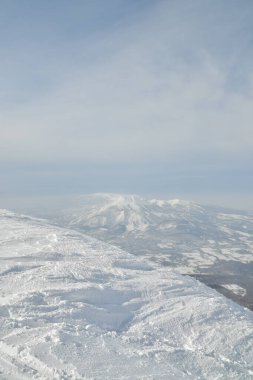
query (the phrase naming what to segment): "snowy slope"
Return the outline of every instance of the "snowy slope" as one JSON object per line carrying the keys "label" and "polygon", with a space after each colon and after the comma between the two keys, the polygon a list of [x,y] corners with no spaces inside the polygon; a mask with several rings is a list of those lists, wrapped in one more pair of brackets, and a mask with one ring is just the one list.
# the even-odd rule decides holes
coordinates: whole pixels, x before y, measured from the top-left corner
{"label": "snowy slope", "polygon": [[77,207],[67,208],[67,203],[64,210],[47,215],[61,225],[75,229],[116,245],[134,254],[149,256],[153,260],[162,264],[176,268],[180,273],[193,275],[205,283],[215,288],[245,305],[253,309],[253,214],[242,213],[199,205],[194,202],[183,201],[178,199],[170,200],[143,199],[137,196],[110,194],[94,194],[80,197]]}
{"label": "snowy slope", "polygon": [[7,211],[0,211],[0,258],[1,262],[0,289],[0,378],[9,380],[32,379],[192,379],[251,379],[253,375],[253,313],[235,304],[213,290],[189,277],[184,277],[155,263],[149,262],[94,239],[72,231],[47,225],[44,221],[16,215]]}

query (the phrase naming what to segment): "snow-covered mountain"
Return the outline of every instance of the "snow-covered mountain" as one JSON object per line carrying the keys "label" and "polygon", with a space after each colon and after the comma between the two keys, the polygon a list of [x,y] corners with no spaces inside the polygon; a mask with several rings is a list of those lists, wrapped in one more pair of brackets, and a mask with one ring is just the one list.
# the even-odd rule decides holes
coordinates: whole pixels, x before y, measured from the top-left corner
{"label": "snow-covered mountain", "polygon": [[48,216],[61,225],[72,228],[116,245],[134,254],[147,256],[151,259],[164,265],[175,267],[180,273],[193,275],[207,284],[216,288],[224,294],[253,309],[253,214],[239,212],[200,205],[194,202],[189,202],[176,199],[171,200],[144,199],[137,196],[128,196],[113,194],[94,194],[83,196],[79,198],[77,207],[66,208],[61,211]]}
{"label": "snow-covered mountain", "polygon": [[[73,231],[49,225],[43,221],[17,215],[7,211],[0,211],[0,326],[0,378],[7,380],[36,379],[63,379],[67,380],[94,379],[167,379],[253,379],[253,313],[236,304],[192,278],[178,274],[171,269],[125,252],[119,249]],[[196,205],[196,213],[201,212]]]}

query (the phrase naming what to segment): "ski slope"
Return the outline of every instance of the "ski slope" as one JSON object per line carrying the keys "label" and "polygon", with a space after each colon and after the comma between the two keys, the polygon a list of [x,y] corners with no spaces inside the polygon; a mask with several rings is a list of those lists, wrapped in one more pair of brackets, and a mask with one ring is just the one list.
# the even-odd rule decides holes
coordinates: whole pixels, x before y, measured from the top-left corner
{"label": "ski slope", "polygon": [[243,308],[192,278],[180,275],[167,268],[128,253],[95,239],[70,230],[49,225],[44,221],[0,210],[0,379],[14,380],[29,379],[63,379],[67,380],[90,379],[176,379],[253,379],[253,312]]}

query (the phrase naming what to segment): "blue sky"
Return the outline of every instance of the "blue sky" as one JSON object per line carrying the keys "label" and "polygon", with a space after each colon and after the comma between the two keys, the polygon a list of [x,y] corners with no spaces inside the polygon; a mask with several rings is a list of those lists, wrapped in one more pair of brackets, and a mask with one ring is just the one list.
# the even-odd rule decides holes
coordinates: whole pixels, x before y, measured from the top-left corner
{"label": "blue sky", "polygon": [[173,0],[155,1],[143,0],[29,1],[1,0],[0,5],[0,73],[1,77],[0,96],[0,165],[1,197],[96,192],[126,192],[170,197],[175,196],[221,203],[227,199],[239,206],[253,208],[253,126],[253,4],[251,0]]}

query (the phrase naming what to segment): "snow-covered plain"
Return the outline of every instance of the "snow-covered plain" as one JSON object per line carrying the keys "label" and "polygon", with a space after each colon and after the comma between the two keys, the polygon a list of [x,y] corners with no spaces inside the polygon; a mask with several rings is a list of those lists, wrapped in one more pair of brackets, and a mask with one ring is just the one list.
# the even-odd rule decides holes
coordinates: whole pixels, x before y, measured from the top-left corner
{"label": "snow-covered plain", "polygon": [[73,231],[49,225],[42,221],[1,210],[0,215],[0,258],[1,262],[0,287],[0,378],[10,380],[33,379],[118,379],[195,379],[253,379],[253,313],[241,307],[192,278],[182,276],[169,269],[122,251],[117,248]]}

